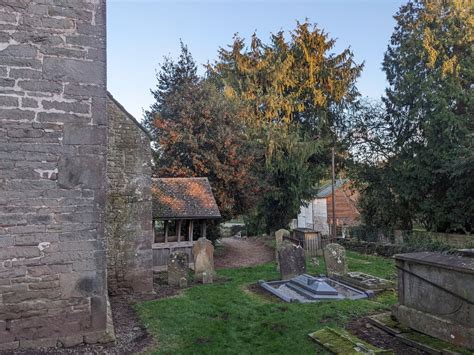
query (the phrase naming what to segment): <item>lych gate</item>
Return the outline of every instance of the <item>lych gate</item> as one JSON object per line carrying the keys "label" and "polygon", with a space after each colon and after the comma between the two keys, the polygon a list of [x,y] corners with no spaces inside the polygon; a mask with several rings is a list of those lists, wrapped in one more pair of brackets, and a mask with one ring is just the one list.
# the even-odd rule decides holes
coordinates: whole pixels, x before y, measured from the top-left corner
{"label": "lych gate", "polygon": [[172,251],[181,251],[188,254],[191,268],[193,259],[192,250],[194,240],[206,236],[206,222],[215,219],[219,219],[221,216],[207,178],[154,178],[152,187],[153,203],[153,223],[155,234],[155,238],[153,246],[153,263],[155,272],[166,271],[169,255]]}

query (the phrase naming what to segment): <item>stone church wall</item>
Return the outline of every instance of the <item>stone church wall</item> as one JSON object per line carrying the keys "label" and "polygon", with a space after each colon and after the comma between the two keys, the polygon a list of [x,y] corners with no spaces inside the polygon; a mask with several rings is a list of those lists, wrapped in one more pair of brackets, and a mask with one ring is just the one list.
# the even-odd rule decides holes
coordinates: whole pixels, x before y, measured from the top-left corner
{"label": "stone church wall", "polygon": [[66,345],[100,341],[106,328],[107,299],[104,224],[106,173],[106,53],[105,0],[0,0],[0,349],[56,345],[58,341]]}
{"label": "stone church wall", "polygon": [[151,164],[152,158],[149,135],[123,107],[109,94],[107,102],[108,129],[107,182],[106,234],[108,243],[108,286],[110,294],[125,293],[153,293],[153,274],[152,245],[153,239],[152,218],[151,182],[152,168]]}

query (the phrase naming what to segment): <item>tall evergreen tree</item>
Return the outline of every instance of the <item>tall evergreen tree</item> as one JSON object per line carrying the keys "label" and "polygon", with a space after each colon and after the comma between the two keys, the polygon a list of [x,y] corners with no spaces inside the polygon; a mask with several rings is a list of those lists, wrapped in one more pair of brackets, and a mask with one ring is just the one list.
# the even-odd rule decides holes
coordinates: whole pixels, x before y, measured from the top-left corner
{"label": "tall evergreen tree", "polygon": [[197,76],[196,64],[186,46],[181,43],[181,54],[177,63],[168,58],[157,75],[158,82],[157,89],[153,91],[156,101],[146,114],[147,125],[152,128],[155,139],[155,175],[162,177],[208,177],[222,215],[225,220],[245,211],[258,191],[258,184],[254,183],[252,171],[253,161],[252,147],[248,142],[244,126],[239,123],[240,109],[236,103],[226,99],[216,88]]}
{"label": "tall evergreen tree", "polygon": [[354,63],[352,51],[347,49],[338,54],[332,52],[335,41],[317,27],[306,22],[298,24],[287,41],[283,32],[272,35],[267,45],[254,34],[248,49],[245,45],[245,40],[237,36],[229,49],[220,49],[218,61],[209,66],[209,78],[231,99],[237,100],[247,108],[244,120],[254,140],[260,145],[265,161],[259,166],[260,180],[265,188],[258,205],[257,218],[263,220],[268,231],[287,226],[289,221],[296,216],[302,203],[313,197],[317,183],[329,171],[330,157],[330,148],[338,144],[336,135],[338,114],[358,96],[355,82],[363,67]]}
{"label": "tall evergreen tree", "polygon": [[[384,58],[383,67],[389,83],[384,100],[387,112],[380,118],[385,134],[385,150],[390,156],[380,163],[378,170],[372,167],[364,170],[370,191],[365,197],[376,205],[385,200],[399,218],[395,222],[392,216],[387,216],[387,223],[408,229],[415,222],[422,222],[428,229],[440,231],[461,231],[468,232],[472,230],[474,211],[474,188],[472,183],[474,94],[472,89],[474,74],[472,2],[463,0],[447,1],[414,0],[401,7],[395,18],[398,22]],[[388,199],[380,200],[381,195]]]}

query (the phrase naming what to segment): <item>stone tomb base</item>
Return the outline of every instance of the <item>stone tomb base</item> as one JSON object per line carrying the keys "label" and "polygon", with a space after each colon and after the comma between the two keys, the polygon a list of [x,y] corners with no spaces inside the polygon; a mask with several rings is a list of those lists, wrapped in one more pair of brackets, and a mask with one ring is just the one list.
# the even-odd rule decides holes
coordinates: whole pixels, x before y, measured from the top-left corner
{"label": "stone tomb base", "polygon": [[402,325],[420,332],[469,349],[474,349],[474,258],[446,254],[426,252],[395,255],[398,272],[398,304],[393,309],[393,314]]}
{"label": "stone tomb base", "polygon": [[392,313],[399,322],[408,327],[422,332],[451,343],[467,347],[472,350],[474,350],[474,328],[463,326],[444,318],[401,305],[398,305],[392,308]]}
{"label": "stone tomb base", "polygon": [[303,303],[330,300],[352,299],[353,300],[371,297],[374,294],[370,291],[365,292],[352,287],[341,282],[327,277],[315,277],[305,274],[294,277],[290,280],[274,281],[270,282],[260,281],[259,283],[261,287],[287,302],[299,302]]}

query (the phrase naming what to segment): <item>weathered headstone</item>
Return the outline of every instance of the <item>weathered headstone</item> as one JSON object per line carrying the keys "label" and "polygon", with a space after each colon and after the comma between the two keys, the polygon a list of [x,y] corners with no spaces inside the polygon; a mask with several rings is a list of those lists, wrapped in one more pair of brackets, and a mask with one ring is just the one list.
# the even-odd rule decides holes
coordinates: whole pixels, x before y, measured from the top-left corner
{"label": "weathered headstone", "polygon": [[203,274],[206,273],[206,281],[212,282],[212,277],[214,274],[214,261],[213,259],[214,247],[210,241],[204,237],[200,237],[195,243],[193,247],[194,261],[194,266],[196,279],[200,281],[204,281]]}
{"label": "weathered headstone", "polygon": [[278,251],[280,248],[283,241],[283,237],[286,236],[290,236],[290,232],[288,230],[284,229],[280,229],[275,232],[275,243],[276,241],[275,250],[275,258],[277,262],[277,270],[279,270]]}
{"label": "weathered headstone", "polygon": [[286,236],[290,236],[290,232],[288,230],[284,229],[280,229],[275,232],[276,247],[278,251],[278,248],[281,244],[283,241],[283,237]]}
{"label": "weathered headstone", "polygon": [[278,260],[280,269],[281,279],[284,280],[288,280],[294,277],[306,273],[306,267],[304,249],[300,246],[298,246],[288,241],[283,241],[278,251]]}
{"label": "weathered headstone", "polygon": [[[187,287],[188,270],[189,260],[187,254],[182,252],[172,252],[169,257],[167,269],[168,273],[168,284],[172,286]],[[181,280],[184,279],[185,281]]]}
{"label": "weathered headstone", "polygon": [[327,276],[329,277],[336,276],[341,276],[347,274],[347,268],[345,248],[337,243],[332,243],[327,245],[324,249],[324,260],[325,260]]}

